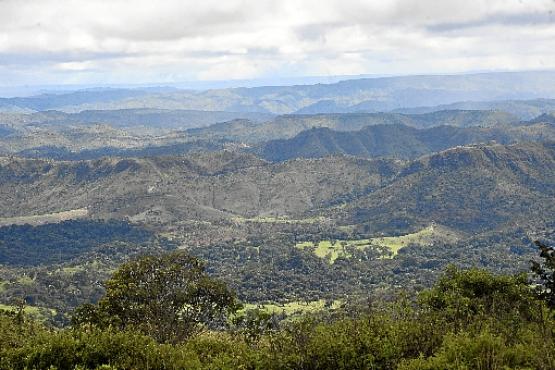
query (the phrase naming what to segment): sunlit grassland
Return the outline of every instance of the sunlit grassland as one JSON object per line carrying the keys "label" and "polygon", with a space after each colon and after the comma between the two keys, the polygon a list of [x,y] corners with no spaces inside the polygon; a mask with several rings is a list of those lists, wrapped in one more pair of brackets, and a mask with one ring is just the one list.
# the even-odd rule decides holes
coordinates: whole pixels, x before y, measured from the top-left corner
{"label": "sunlit grassland", "polygon": [[258,309],[271,314],[279,314],[284,313],[288,316],[299,314],[302,314],[321,311],[325,309],[330,309],[339,308],[342,303],[340,300],[335,300],[327,303],[325,299],[313,301],[293,301],[281,304],[277,303],[253,304],[245,304],[243,309],[239,312],[244,312],[248,310]]}
{"label": "sunlit grassland", "polygon": [[[32,318],[41,321],[47,320],[50,317],[56,315],[57,311],[53,309],[43,307],[31,306],[25,306],[23,309],[24,313],[28,315]],[[18,307],[11,305],[0,304],[0,310],[16,312],[18,311]]]}
{"label": "sunlit grassland", "polygon": [[253,223],[265,223],[288,224],[309,224],[322,222],[326,220],[324,217],[318,217],[299,219],[293,219],[283,216],[260,216],[251,218],[247,218],[236,216],[232,220],[237,223],[244,223],[248,222]]}
{"label": "sunlit grassland", "polygon": [[88,217],[88,210],[85,208],[71,210],[51,213],[36,215],[22,216],[6,218],[0,218],[0,226],[13,225],[24,225],[22,224],[39,225],[49,223],[56,223],[69,220],[80,219]]}
{"label": "sunlit grassland", "polygon": [[455,233],[444,227],[432,225],[417,232],[398,236],[392,236],[376,237],[367,239],[347,240],[324,240],[317,243],[308,241],[296,244],[297,248],[304,249],[311,248],[315,255],[332,263],[339,258],[350,258],[348,250],[354,248],[361,250],[371,247],[386,249],[387,253],[382,256],[382,258],[393,258],[401,249],[410,245],[427,246],[432,246],[437,241],[441,241],[446,242],[451,241],[455,241],[459,238]]}
{"label": "sunlit grassland", "polygon": [[327,259],[331,263],[335,262],[335,260],[341,257],[349,257],[347,250],[348,247],[354,247],[358,249],[363,249],[367,248],[372,244],[370,239],[362,239],[358,240],[337,240],[333,243],[329,240],[324,240],[316,244],[312,242],[306,242],[298,243],[295,247],[302,249],[309,248],[313,248],[313,253],[317,256],[323,259]]}

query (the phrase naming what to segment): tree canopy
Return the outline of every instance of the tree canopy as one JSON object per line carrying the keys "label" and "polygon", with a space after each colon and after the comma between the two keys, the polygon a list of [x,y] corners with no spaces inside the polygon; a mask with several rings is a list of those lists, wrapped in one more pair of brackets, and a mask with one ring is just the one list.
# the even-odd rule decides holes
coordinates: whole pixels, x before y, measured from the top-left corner
{"label": "tree canopy", "polygon": [[540,248],[540,257],[543,258],[543,264],[532,260],[532,270],[536,275],[539,281],[539,285],[537,290],[540,297],[544,299],[551,308],[555,308],[555,248],[547,245],[539,241],[534,242]]}
{"label": "tree canopy", "polygon": [[106,283],[106,295],[95,305],[85,305],[79,308],[74,317],[74,324],[91,324],[103,327],[113,326],[122,329],[132,328],[150,336],[160,342],[180,342],[205,327],[217,327],[225,324],[228,315],[236,309],[235,294],[221,281],[211,278],[206,274],[203,262],[181,250],[158,256],[145,256],[122,265]]}

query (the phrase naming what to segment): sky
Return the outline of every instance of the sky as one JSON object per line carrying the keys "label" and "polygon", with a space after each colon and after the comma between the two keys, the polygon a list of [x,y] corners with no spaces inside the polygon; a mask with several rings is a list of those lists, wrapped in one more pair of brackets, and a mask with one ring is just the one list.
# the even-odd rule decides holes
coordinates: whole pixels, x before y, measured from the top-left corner
{"label": "sky", "polygon": [[458,73],[468,71],[542,70],[555,69],[555,0],[282,0],[18,0],[0,0],[0,86],[64,84],[130,84],[239,79],[267,79],[302,76],[327,76],[369,74],[390,75]]}

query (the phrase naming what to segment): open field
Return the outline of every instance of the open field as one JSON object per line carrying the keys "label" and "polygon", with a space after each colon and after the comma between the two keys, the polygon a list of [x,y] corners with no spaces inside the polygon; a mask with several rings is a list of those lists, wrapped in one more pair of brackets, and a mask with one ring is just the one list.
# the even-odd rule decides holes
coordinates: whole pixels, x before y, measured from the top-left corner
{"label": "open field", "polygon": [[[40,321],[46,320],[50,317],[56,315],[56,310],[43,307],[29,306],[24,306],[24,312],[31,317]],[[0,304],[0,310],[12,311],[17,312],[18,308],[16,306],[10,305]]]}
{"label": "open field", "polygon": [[241,311],[243,312],[254,309],[259,309],[265,312],[275,314],[285,313],[288,316],[320,311],[326,309],[331,309],[340,307],[342,301],[336,300],[331,302],[326,307],[326,300],[319,300],[307,302],[301,301],[293,301],[282,304],[274,303],[269,303],[257,305],[258,304],[245,304],[243,309]]}
{"label": "open field", "polygon": [[27,224],[36,226],[41,224],[54,223],[70,220],[84,218],[88,216],[88,210],[84,208],[72,210],[38,215],[24,216],[4,218],[0,218],[0,226],[17,225],[22,225]]}
{"label": "open field", "polygon": [[365,249],[372,245],[371,240],[369,239],[361,239],[357,240],[336,240],[333,244],[331,240],[320,241],[316,246],[313,242],[305,242],[299,243],[295,246],[301,249],[310,248],[314,248],[314,254],[323,259],[328,259],[330,263],[334,263],[337,258],[344,257],[349,257],[346,248],[350,246],[360,249]]}
{"label": "open field", "polygon": [[400,249],[410,245],[428,246],[432,246],[434,242],[439,240],[444,241],[457,239],[457,236],[453,233],[445,228],[433,225],[430,226],[415,233],[405,235],[374,238],[370,239],[372,244],[379,245],[387,248],[391,253],[390,257],[394,257],[398,253]]}
{"label": "open field", "polygon": [[233,221],[237,223],[248,223],[246,222],[255,223],[265,223],[288,224],[305,224],[318,223],[327,220],[323,217],[317,217],[301,219],[293,219],[283,216],[279,217],[265,216],[261,216],[252,218],[234,217]]}
{"label": "open field", "polygon": [[332,242],[331,240],[324,240],[316,244],[310,241],[299,243],[295,246],[301,249],[312,248],[315,255],[323,259],[329,260],[330,264],[334,263],[337,258],[344,257],[350,257],[347,251],[348,247],[354,247],[361,250],[371,247],[379,247],[384,248],[389,252],[382,257],[385,258],[392,258],[403,248],[410,245],[428,246],[432,246],[435,241],[448,241],[455,242],[458,238],[457,234],[444,227],[435,225],[432,225],[415,233],[397,236],[378,237],[366,239],[350,240],[336,240]]}

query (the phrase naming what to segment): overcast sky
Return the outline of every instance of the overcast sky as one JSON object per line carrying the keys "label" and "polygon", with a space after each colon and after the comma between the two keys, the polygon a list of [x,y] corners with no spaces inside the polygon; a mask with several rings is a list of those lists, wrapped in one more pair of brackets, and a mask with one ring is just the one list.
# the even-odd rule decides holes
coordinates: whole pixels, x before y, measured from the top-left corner
{"label": "overcast sky", "polygon": [[555,0],[286,0],[128,0],[0,0],[0,85],[45,84],[105,84],[265,78],[322,75],[444,73],[483,70],[512,70],[555,69]]}

